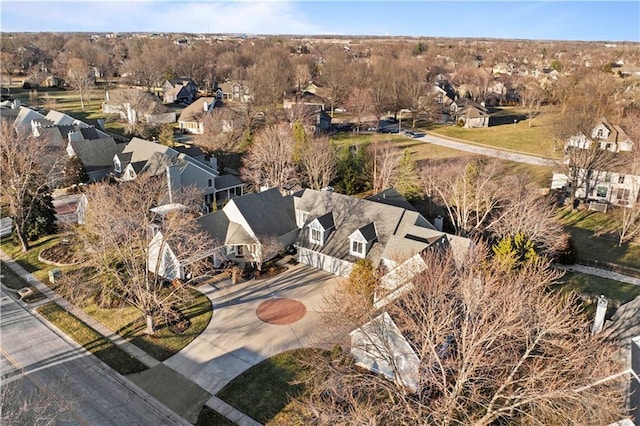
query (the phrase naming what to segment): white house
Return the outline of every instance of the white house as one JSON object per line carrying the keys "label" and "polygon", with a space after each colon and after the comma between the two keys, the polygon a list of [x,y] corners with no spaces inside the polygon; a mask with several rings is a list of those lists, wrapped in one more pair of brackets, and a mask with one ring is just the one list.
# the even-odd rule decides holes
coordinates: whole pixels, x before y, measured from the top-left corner
{"label": "white house", "polygon": [[[611,124],[604,117],[599,124],[595,126],[589,137],[583,134],[573,136],[565,143],[565,151],[597,149],[611,153],[611,161],[607,161],[605,166],[595,166],[589,169],[580,169],[575,172],[579,175],[578,183],[580,187],[576,189],[576,197],[590,200],[627,207],[640,200],[640,165],[632,160],[634,144],[620,126]],[[564,174],[553,174],[552,189],[558,189],[567,188],[570,184],[571,178]],[[570,160],[568,155],[565,159],[565,164],[569,164]]]}

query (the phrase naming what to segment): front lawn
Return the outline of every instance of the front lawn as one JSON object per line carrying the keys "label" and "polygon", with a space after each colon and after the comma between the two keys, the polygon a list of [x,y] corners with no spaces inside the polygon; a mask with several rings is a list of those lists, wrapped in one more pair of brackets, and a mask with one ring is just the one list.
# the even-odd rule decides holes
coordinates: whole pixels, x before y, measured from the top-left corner
{"label": "front lawn", "polygon": [[291,400],[301,395],[304,391],[304,384],[293,382],[304,380],[309,372],[300,359],[309,358],[311,353],[316,353],[320,350],[312,349],[298,349],[277,355],[258,364],[239,376],[221,390],[217,396],[235,408],[263,424],[287,424],[287,418],[292,415],[287,408]]}
{"label": "front lawn", "polygon": [[146,366],[73,315],[68,312],[54,302],[50,302],[37,308],[37,312],[87,350],[119,373],[125,375],[139,372],[145,370]]}
{"label": "front lawn", "polygon": [[[441,125],[431,129],[433,133],[478,144],[551,158],[561,158],[563,150],[555,150],[553,141],[552,124],[554,117],[554,108],[543,109],[538,117],[534,118],[530,127],[527,119],[520,120],[515,124],[508,117],[520,117],[527,114],[525,109],[514,107],[503,107],[496,113],[492,114],[489,127],[468,129],[455,125]],[[495,122],[503,122],[511,124],[491,125]]]}
{"label": "front lawn", "polygon": [[194,289],[189,289],[192,297],[187,305],[180,307],[181,311],[191,321],[191,326],[182,334],[173,333],[165,324],[157,324],[158,329],[155,335],[149,336],[145,334],[146,326],[145,318],[138,309],[131,306],[125,306],[118,308],[101,308],[95,303],[89,304],[82,309],[109,328],[130,341],[158,360],[163,361],[178,352],[194,340],[209,324],[212,314],[212,305],[208,298],[200,292]]}
{"label": "front lawn", "polygon": [[42,237],[38,240],[30,242],[30,249],[25,253],[23,253],[20,244],[15,245],[10,237],[2,240],[1,246],[2,250],[27,271],[32,273],[37,279],[44,282],[48,282],[48,271],[57,267],[45,264],[38,260],[38,256],[41,250],[54,246],[59,242],[61,235],[50,235]]}

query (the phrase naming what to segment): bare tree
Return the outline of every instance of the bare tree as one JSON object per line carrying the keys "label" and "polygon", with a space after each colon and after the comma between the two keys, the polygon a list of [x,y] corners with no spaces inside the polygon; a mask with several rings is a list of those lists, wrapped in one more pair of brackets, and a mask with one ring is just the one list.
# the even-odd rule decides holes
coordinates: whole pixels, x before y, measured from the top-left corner
{"label": "bare tree", "polygon": [[313,189],[318,190],[327,187],[336,175],[337,167],[336,151],[329,138],[321,136],[317,136],[309,139],[303,147],[300,160],[305,183]]}
{"label": "bare tree", "polygon": [[228,107],[214,108],[212,112],[204,117],[204,134],[194,135],[194,143],[209,152],[220,154],[226,154],[238,151],[243,131],[244,124],[241,115]]}
{"label": "bare tree", "polygon": [[[622,153],[625,157],[622,170],[625,170],[626,178],[630,180],[629,189],[619,188],[623,199],[626,191],[628,197],[640,193],[640,109],[635,109],[628,112],[622,123],[625,131],[629,137],[634,143],[633,150],[628,153]],[[636,196],[636,199],[631,198],[626,206],[622,208],[617,219],[618,224],[619,246],[640,236],[640,196]]]}
{"label": "bare tree", "polygon": [[372,176],[373,192],[376,193],[393,186],[396,180],[398,169],[402,160],[402,153],[390,141],[380,142],[377,141],[367,146],[371,153],[372,163]]}
{"label": "bare tree", "polygon": [[518,93],[522,104],[528,111],[528,126],[531,127],[534,117],[538,115],[539,109],[541,105],[547,98],[547,93],[537,80],[533,79],[527,79],[519,86]]}
{"label": "bare tree", "polygon": [[285,124],[281,124],[264,128],[257,134],[253,143],[247,152],[243,161],[244,165],[242,172],[245,179],[253,183],[256,188],[267,187],[276,187],[282,190],[288,189],[298,182],[297,169],[293,158],[295,143],[291,128]]}
{"label": "bare tree", "polygon": [[[608,424],[620,418],[623,411],[622,382],[613,375],[623,369],[614,354],[616,349],[600,334],[592,336],[585,316],[574,297],[564,297],[547,289],[559,276],[544,262],[528,263],[520,269],[505,271],[498,268],[487,257],[487,250],[480,246],[479,251],[467,258],[464,267],[458,267],[449,253],[429,252],[425,255],[426,272],[413,279],[411,288],[384,308],[414,352],[416,361],[412,361],[407,354],[394,350],[395,332],[381,321],[373,321],[380,316],[363,297],[350,297],[347,291],[340,292],[340,298],[328,298],[324,310],[325,337],[345,349],[307,360],[312,369],[306,395],[294,406],[302,424],[456,424],[479,425],[504,424]],[[349,332],[368,322],[369,328],[362,332],[362,342],[355,342],[358,349],[377,357],[376,367],[392,377],[365,371],[354,363],[354,357],[349,349]],[[414,380],[415,387],[403,386],[403,378]]]}
{"label": "bare tree", "polygon": [[26,253],[29,248],[29,235],[32,229],[41,221],[52,215],[52,207],[46,202],[52,188],[60,176],[61,169],[64,163],[64,154],[61,149],[47,145],[46,140],[37,139],[29,133],[16,134],[12,126],[3,121],[0,125],[0,168],[2,172],[2,185],[0,185],[0,197],[4,208],[13,221],[14,231],[22,247],[22,251]]}
{"label": "bare tree", "polygon": [[85,106],[84,101],[94,83],[94,77],[89,66],[87,64],[83,59],[76,58],[72,58],[67,61],[66,78],[67,83],[79,94],[82,111],[85,111]]}
{"label": "bare tree", "polygon": [[356,127],[356,132],[359,133],[361,125],[365,119],[373,113],[371,91],[366,88],[353,87],[345,101],[345,107],[352,115],[354,123]]}
{"label": "bare tree", "polygon": [[254,102],[258,105],[266,107],[270,110],[276,111],[278,105],[282,100],[286,92],[292,88],[293,74],[293,70],[287,54],[284,50],[277,48],[272,48],[264,53],[248,72],[248,78],[251,82],[251,86]]}
{"label": "bare tree", "polygon": [[347,71],[349,64],[343,51],[332,51],[325,56],[325,61],[320,70],[323,87],[327,89],[327,94],[330,104],[331,117],[333,118],[334,114],[334,109],[336,105],[342,102],[347,92],[349,80]]}
{"label": "bare tree", "polygon": [[450,221],[457,235],[468,236],[480,232],[494,220],[494,214],[502,209],[508,203],[503,188],[495,179],[496,171],[496,163],[487,164],[479,160],[463,164],[446,164],[438,170],[430,169],[426,175],[427,195],[433,197],[445,207]]}
{"label": "bare tree", "polygon": [[129,51],[130,55],[123,65],[123,72],[129,75],[130,79],[136,84],[143,86],[147,91],[151,92],[154,87],[161,83],[161,80],[165,77],[166,65],[169,62],[165,56],[166,49],[156,41],[152,40],[147,43],[136,42]]}
{"label": "bare tree", "polygon": [[199,212],[202,198],[197,190],[184,189],[180,194],[174,194],[173,201],[181,203],[184,207],[165,212],[153,209],[168,201],[168,186],[165,180],[143,174],[133,181],[117,185],[102,183],[95,185],[86,194],[88,199],[85,224],[79,231],[79,237],[84,244],[87,259],[84,278],[87,292],[96,292],[104,300],[120,300],[138,309],[146,318],[147,334],[154,334],[156,329],[155,316],[165,308],[187,297],[186,284],[164,287],[163,266],[167,268],[172,255],[180,265],[188,265],[192,279],[202,275],[204,266],[199,261],[211,253],[216,244],[197,227],[196,217]]}

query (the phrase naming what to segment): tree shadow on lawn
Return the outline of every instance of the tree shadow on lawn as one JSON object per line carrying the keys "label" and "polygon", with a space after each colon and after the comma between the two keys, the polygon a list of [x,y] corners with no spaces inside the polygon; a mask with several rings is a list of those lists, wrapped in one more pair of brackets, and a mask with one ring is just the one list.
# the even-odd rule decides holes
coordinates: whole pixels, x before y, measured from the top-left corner
{"label": "tree shadow on lawn", "polygon": [[527,119],[529,117],[525,114],[508,114],[506,115],[501,115],[495,116],[491,115],[489,118],[489,127],[501,126],[502,125],[514,124],[514,122],[519,123],[522,121]]}
{"label": "tree shadow on lawn", "polygon": [[158,360],[163,361],[174,355],[190,343],[205,330],[211,320],[212,308],[211,302],[205,297],[200,303],[199,303],[180,309],[183,314],[190,322],[190,327],[184,332],[179,334],[172,331],[163,317],[159,316],[156,319],[157,331],[153,336],[149,336],[145,333],[146,329],[146,321],[144,315],[140,315],[139,317],[118,329],[116,333],[120,335]]}

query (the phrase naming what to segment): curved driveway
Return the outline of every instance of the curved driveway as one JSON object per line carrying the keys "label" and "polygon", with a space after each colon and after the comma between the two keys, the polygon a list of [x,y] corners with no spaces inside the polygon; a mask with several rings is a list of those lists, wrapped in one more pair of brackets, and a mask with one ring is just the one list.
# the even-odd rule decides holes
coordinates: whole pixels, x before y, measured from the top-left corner
{"label": "curved driveway", "polygon": [[555,166],[559,164],[558,160],[549,159],[531,155],[498,149],[467,143],[438,136],[432,133],[429,133],[424,136],[415,139],[425,142],[462,151],[463,151],[516,162],[542,166]]}
{"label": "curved driveway", "polygon": [[[194,341],[181,351],[164,362],[165,365],[180,373],[214,395],[233,379],[261,361],[284,351],[304,347],[325,347],[329,343],[318,341],[315,332],[319,324],[319,314],[323,301],[323,294],[333,291],[339,279],[333,275],[300,264],[271,279],[250,281],[234,285],[228,279],[215,285],[206,285],[199,288],[212,302],[214,310],[210,324]],[[256,317],[256,309],[261,302],[273,297],[286,297],[298,300],[304,303],[307,309],[306,315],[299,321],[289,325],[272,325],[263,322]]]}

